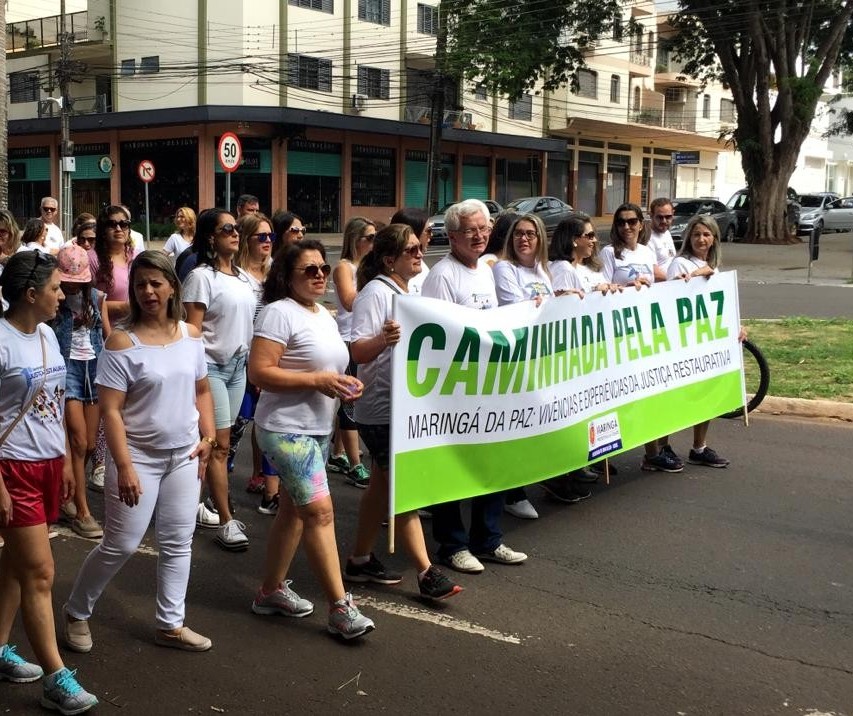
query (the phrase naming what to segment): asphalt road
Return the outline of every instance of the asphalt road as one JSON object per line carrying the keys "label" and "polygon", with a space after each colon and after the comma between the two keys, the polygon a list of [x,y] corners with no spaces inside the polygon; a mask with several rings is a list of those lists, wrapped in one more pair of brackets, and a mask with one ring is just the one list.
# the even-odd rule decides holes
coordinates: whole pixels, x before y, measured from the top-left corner
{"label": "asphalt road", "polygon": [[[91,624],[96,645],[90,655],[63,654],[83,683],[102,698],[98,714],[277,713],[551,713],[627,715],[770,714],[853,714],[853,562],[850,558],[851,475],[845,461],[853,434],[851,426],[759,416],[746,428],[734,421],[719,421],[712,427],[711,443],[733,461],[727,471],[688,466],[681,475],[641,473],[636,452],[614,459],[620,471],[610,486],[596,485],[594,498],[574,507],[550,502],[537,487],[529,491],[542,517],[533,523],[505,517],[506,542],[531,554],[524,566],[488,568],[484,575],[459,577],[467,590],[440,608],[427,607],[412,596],[416,576],[399,554],[388,559],[407,573],[400,588],[356,588],[357,598],[377,624],[377,630],[357,643],[343,644],[327,635],[319,590],[301,554],[293,570],[294,587],[319,605],[314,616],[299,620],[253,616],[248,609],[260,575],[269,518],[253,512],[256,498],[241,491],[248,466],[242,452],[233,491],[252,542],[246,554],[226,554],[215,546],[210,532],[196,533],[187,624],[215,640],[212,651],[194,655],[153,646],[155,544],[133,558],[103,595]],[[91,543],[66,534],[53,542],[57,565],[55,601],[58,610]],[[346,555],[352,545],[359,491],[332,477],[340,551]],[[3,713],[33,713],[39,685],[0,685]],[[675,448],[685,453],[689,438],[686,432],[673,437]],[[13,633],[25,656],[30,653],[18,625]],[[96,515],[101,513],[100,497],[92,498]]]}

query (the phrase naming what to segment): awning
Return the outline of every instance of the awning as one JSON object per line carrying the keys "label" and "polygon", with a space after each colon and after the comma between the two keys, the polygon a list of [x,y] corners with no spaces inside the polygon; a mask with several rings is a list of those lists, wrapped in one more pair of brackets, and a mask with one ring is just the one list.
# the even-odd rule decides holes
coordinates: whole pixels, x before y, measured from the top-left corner
{"label": "awning", "polygon": [[724,141],[718,140],[716,135],[711,136],[657,126],[627,122],[611,122],[579,117],[568,117],[566,127],[557,129],[551,128],[549,132],[551,136],[569,139],[578,137],[608,141],[613,141],[665,147],[674,150],[694,149],[720,152],[731,151],[731,147],[726,145]]}

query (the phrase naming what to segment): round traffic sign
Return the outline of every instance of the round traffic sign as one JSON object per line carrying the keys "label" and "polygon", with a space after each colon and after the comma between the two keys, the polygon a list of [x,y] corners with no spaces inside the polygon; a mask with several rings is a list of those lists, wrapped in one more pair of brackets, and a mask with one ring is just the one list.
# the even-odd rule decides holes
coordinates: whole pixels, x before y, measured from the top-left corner
{"label": "round traffic sign", "polygon": [[137,172],[138,176],[143,182],[148,183],[154,180],[155,176],[155,168],[152,161],[146,159],[139,163]]}
{"label": "round traffic sign", "polygon": [[240,141],[236,134],[232,132],[226,132],[221,136],[218,146],[218,160],[223,170],[228,173],[234,172],[240,166],[242,159],[242,149]]}

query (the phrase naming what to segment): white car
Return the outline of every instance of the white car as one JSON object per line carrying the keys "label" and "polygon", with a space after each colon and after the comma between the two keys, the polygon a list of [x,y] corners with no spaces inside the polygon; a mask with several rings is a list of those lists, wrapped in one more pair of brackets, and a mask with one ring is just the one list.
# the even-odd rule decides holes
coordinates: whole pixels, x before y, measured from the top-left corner
{"label": "white car", "polygon": [[853,197],[844,197],[831,202],[826,208],[823,219],[825,231],[853,231]]}

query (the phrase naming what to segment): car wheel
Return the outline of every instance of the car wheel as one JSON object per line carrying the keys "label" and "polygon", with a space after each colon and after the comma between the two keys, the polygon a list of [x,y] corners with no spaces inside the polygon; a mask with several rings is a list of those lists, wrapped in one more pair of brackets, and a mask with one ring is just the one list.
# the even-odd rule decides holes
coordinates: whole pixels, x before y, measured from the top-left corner
{"label": "car wheel", "polygon": [[735,241],[735,236],[736,234],[734,226],[730,224],[727,229],[724,238],[726,243],[731,243]]}

